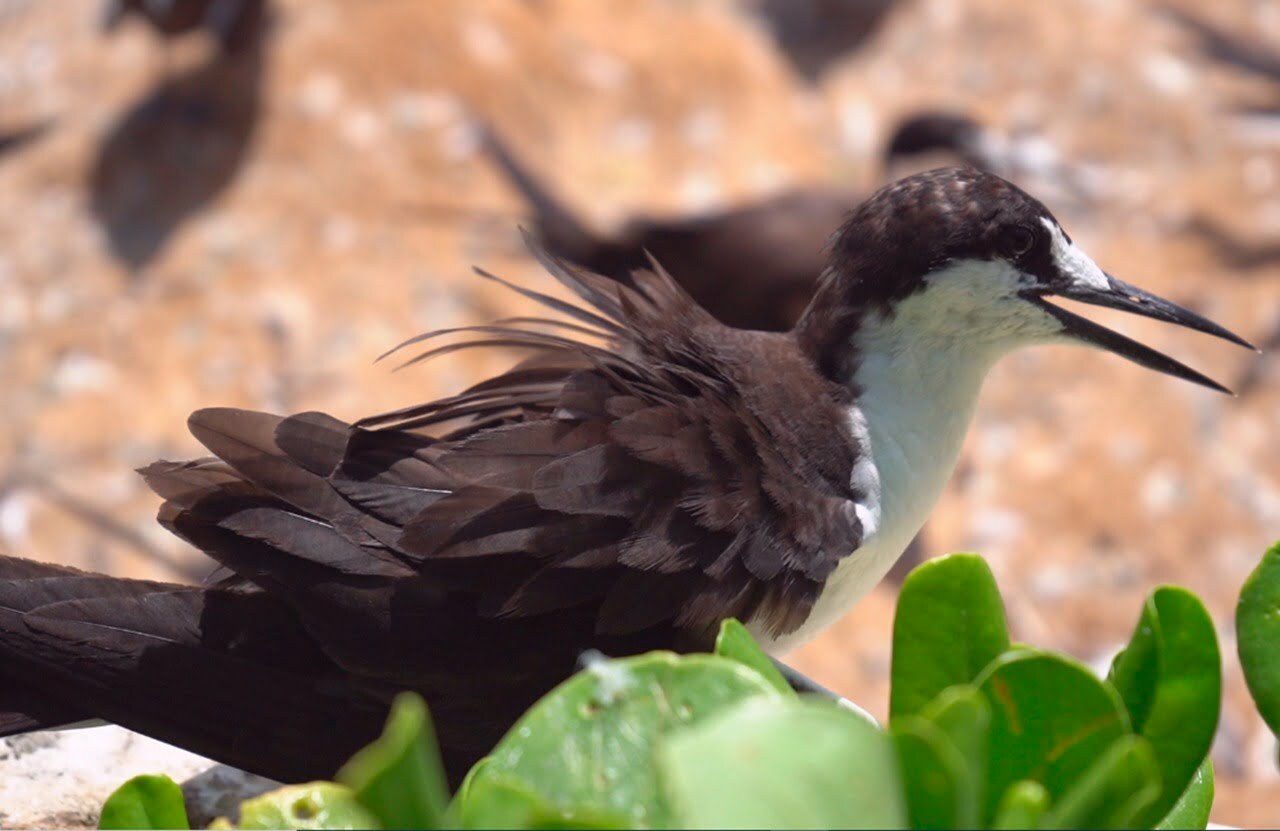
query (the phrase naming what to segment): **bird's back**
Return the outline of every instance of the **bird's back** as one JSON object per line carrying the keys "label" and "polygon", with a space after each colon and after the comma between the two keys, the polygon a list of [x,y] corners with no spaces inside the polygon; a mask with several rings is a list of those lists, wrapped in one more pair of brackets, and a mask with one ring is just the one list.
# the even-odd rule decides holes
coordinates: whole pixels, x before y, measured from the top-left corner
{"label": "bird's back", "polygon": [[[557,324],[514,323],[472,328],[469,344],[531,347],[531,358],[459,395],[349,424],[317,412],[282,417],[226,408],[194,413],[190,428],[213,456],[188,462],[158,462],[142,472],[165,501],[159,519],[222,565],[217,584],[200,589],[138,583],[91,575],[89,612],[95,637],[43,623],[63,597],[17,575],[20,561],[0,559],[0,576],[23,601],[0,625],[0,659],[20,686],[43,689],[68,655],[94,672],[62,674],[57,689],[70,710],[85,697],[84,685],[118,684],[120,671],[100,673],[102,653],[129,656],[129,704],[109,705],[108,718],[268,775],[290,779],[325,775],[374,730],[390,696],[400,688],[421,691],[435,714],[448,763],[456,776],[491,746],[521,710],[570,673],[584,648],[622,655],[655,648],[702,648],[720,620],[731,615],[778,634],[800,627],[836,561],[857,547],[860,535],[848,473],[858,446],[848,437],[838,393],[807,364],[789,335],[729,330],[700,309],[660,269],[638,275],[635,290],[544,257],[544,264],[585,302],[577,307],[520,288],[563,315]],[[261,708],[252,691],[274,681],[296,689],[295,719],[278,728],[234,729],[240,708]],[[229,675],[225,695],[202,695],[184,689],[170,660],[200,655]],[[337,710],[351,712],[340,736],[322,728]],[[424,344],[430,357],[465,346]],[[194,703],[179,713],[168,702],[179,693]],[[148,682],[170,691],[163,702],[145,692]],[[299,725],[316,722],[314,741]],[[210,615],[210,604],[237,614]]]}

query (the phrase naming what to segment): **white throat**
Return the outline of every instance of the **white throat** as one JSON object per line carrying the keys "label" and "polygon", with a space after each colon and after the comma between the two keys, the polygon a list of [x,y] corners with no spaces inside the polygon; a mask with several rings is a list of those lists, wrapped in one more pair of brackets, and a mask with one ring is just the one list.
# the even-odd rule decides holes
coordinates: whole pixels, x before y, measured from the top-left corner
{"label": "white throat", "polygon": [[806,623],[793,633],[774,639],[759,631],[771,653],[779,654],[802,644],[840,617],[882,578],[923,525],[955,467],[987,370],[1004,354],[1022,344],[1048,338],[1054,326],[1014,296],[1007,307],[999,308],[1011,286],[1000,284],[1021,279],[1016,270],[1003,264],[967,261],[937,275],[930,287],[899,303],[894,315],[887,319],[874,315],[860,326],[857,341],[860,359],[853,381],[858,397],[849,414],[856,434],[863,435],[871,450],[870,460],[854,467],[853,483],[870,494],[857,511],[867,533],[860,548],[836,566]]}

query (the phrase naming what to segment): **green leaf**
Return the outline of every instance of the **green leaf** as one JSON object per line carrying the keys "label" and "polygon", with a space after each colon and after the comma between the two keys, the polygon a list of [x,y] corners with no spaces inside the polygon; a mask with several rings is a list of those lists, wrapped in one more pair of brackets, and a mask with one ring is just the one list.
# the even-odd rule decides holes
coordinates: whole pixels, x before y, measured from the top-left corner
{"label": "green leaf", "polygon": [[954,554],[924,563],[909,574],[900,592],[894,624],[891,672],[890,718],[918,713],[947,687],[972,683],[982,670],[1010,646],[1002,601],[989,567],[978,555]]}
{"label": "green leaf", "polygon": [[390,829],[413,828],[432,829],[442,827],[448,800],[446,780],[430,718],[425,704],[418,695],[403,692],[396,697],[382,735],[351,758],[338,772],[336,779],[351,788],[360,802],[377,818],[382,827]]}
{"label": "green leaf", "polygon": [[937,725],[947,736],[959,754],[962,761],[958,782],[956,828],[976,828],[980,824],[984,799],[991,712],[990,705],[978,690],[970,686],[957,686],[946,690],[923,710],[922,716]]}
{"label": "green leaf", "polygon": [[1239,656],[1249,690],[1260,713],[1272,732],[1280,737],[1280,542],[1267,551],[1262,560],[1244,584],[1236,610],[1236,624]]}
{"label": "green leaf", "polygon": [[1139,736],[1127,735],[1116,741],[1056,802],[1041,822],[1041,827],[1053,829],[1087,828],[1094,829],[1120,829],[1149,827],[1136,821],[1159,797],[1161,792],[1160,774],[1150,744]]}
{"label": "green leaf", "polygon": [[670,814],[654,769],[653,746],[664,734],[694,724],[745,699],[760,696],[771,698],[782,697],[759,673],[734,660],[714,655],[679,656],[664,651],[634,657],[603,661],[579,673],[542,698],[507,733],[472,780],[473,790],[490,777],[518,782],[565,814],[583,812],[587,807],[601,813],[625,817],[630,824],[642,827],[671,825]]}
{"label": "green leaf", "polygon": [[673,828],[903,828],[906,819],[892,746],[886,735],[857,715],[828,700],[776,697],[753,699],[704,724],[671,734],[660,744],[657,757],[663,784],[673,810]]}
{"label": "green leaf", "polygon": [[[1049,793],[1038,781],[1022,780],[1011,785],[1000,800],[991,828],[997,831],[1038,828],[1042,818],[1049,808]],[[979,827],[975,825],[961,827]]]}
{"label": "green leaf", "polygon": [[99,829],[190,829],[181,788],[170,778],[163,775],[140,775],[129,780],[114,791],[104,803],[99,822]]}
{"label": "green leaf", "polygon": [[755,670],[778,691],[790,695],[795,695],[794,690],[770,658],[761,648],[745,627],[736,619],[730,618],[722,621],[715,643],[714,654],[735,660]]}
{"label": "green leaf", "polygon": [[240,809],[240,818],[235,829],[347,829],[380,828],[377,818],[361,804],[351,789],[335,783],[320,781],[283,787],[243,802]]}
{"label": "green leaf", "polygon": [[1219,717],[1221,693],[1221,661],[1213,623],[1202,603],[1192,593],[1177,587],[1161,587],[1148,597],[1128,647],[1113,662],[1110,679],[1126,704],[1133,730],[1150,742],[1159,768],[1162,793],[1135,822],[1147,828],[1167,813],[1184,790],[1209,752]]}
{"label": "green leaf", "polygon": [[1129,733],[1129,723],[1121,701],[1115,690],[1095,677],[1085,666],[1063,655],[1019,649],[996,660],[978,680],[978,686],[992,707],[985,817],[994,816],[997,801],[1014,782],[1027,779],[1043,783],[1053,801],[1059,799],[1116,740]]}
{"label": "green leaf", "polygon": [[959,822],[959,806],[965,760],[945,732],[932,722],[918,716],[904,716],[893,723],[890,733],[895,743],[911,828],[924,829],[969,827]]}
{"label": "green leaf", "polygon": [[1202,831],[1207,827],[1214,797],[1214,774],[1211,760],[1206,758],[1179,799],[1161,821],[1155,825],[1155,829],[1191,829]]}
{"label": "green leaf", "polygon": [[472,786],[485,766],[489,764],[491,760],[489,756],[485,756],[478,760],[467,773],[458,788],[451,803],[451,810],[464,803],[467,798]]}
{"label": "green leaf", "polygon": [[458,826],[464,829],[624,829],[628,827],[624,817],[596,812],[562,812],[517,782],[497,777],[489,777],[474,786],[458,806]]}

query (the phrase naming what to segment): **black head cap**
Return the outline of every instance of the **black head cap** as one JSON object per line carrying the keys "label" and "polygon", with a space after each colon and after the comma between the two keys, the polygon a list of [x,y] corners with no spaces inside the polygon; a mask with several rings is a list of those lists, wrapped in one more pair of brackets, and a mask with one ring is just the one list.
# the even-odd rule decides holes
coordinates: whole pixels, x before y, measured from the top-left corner
{"label": "black head cap", "polygon": [[[1042,203],[998,176],[971,168],[950,168],[911,176],[879,191],[856,210],[834,236],[827,267],[814,299],[794,330],[798,344],[827,378],[838,383],[850,382],[859,359],[854,335],[870,314],[893,320],[904,300],[927,286],[954,287],[959,291],[939,295],[941,307],[924,307],[924,314],[900,332],[938,334],[937,324],[960,322],[960,337],[943,349],[964,348],[977,330],[987,330],[1008,347],[1065,338],[1105,349],[1149,368],[1224,392],[1223,386],[1168,356],[1050,302],[1054,297],[1118,309],[1206,333],[1248,347],[1248,341],[1197,313],[1107,274],[1075,245]],[[993,263],[992,267],[948,269],[955,263]],[[968,306],[959,317],[948,314],[956,304]]]}
{"label": "black head cap", "polygon": [[[1028,274],[1054,274],[1046,221],[1058,225],[1043,204],[1003,178],[972,168],[945,168],[914,175],[882,188],[855,210],[832,238],[827,266],[816,295],[795,330],[802,346],[823,365],[833,360],[862,316],[871,309],[889,313],[894,304],[924,287],[926,276],[962,259],[1008,260]],[[843,367],[823,366],[830,375],[840,375]]]}

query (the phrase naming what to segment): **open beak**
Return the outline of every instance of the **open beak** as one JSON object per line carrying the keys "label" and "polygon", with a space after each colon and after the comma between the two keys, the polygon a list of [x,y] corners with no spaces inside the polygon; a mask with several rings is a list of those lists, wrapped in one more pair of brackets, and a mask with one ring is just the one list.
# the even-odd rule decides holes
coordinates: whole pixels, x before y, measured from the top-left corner
{"label": "open beak", "polygon": [[[1104,273],[1107,284],[1105,288],[1074,281],[1054,295],[1084,303],[1117,309],[1171,323],[1212,335],[1250,349],[1255,349],[1252,344],[1221,326],[1189,310]],[[1219,391],[1230,394],[1230,390],[1195,370],[1149,347],[1048,302],[1043,294],[1030,297],[1062,324],[1065,335],[1115,353],[1145,367]]]}

